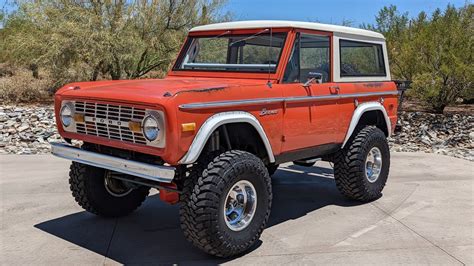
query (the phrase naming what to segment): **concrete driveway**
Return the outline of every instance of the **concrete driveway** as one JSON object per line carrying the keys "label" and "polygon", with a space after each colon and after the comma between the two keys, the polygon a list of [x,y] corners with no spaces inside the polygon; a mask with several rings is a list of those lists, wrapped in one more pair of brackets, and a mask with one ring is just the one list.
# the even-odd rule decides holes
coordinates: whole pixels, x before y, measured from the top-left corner
{"label": "concrete driveway", "polygon": [[69,192],[67,176],[69,162],[48,155],[28,156],[0,156],[0,191],[1,199],[0,264],[140,264],[173,263],[296,264],[474,264],[474,163],[441,155],[409,153],[393,153],[390,177],[382,198],[370,204],[361,204],[344,199],[337,191],[329,164],[318,162],[314,168],[303,168],[292,165],[285,165],[278,170],[273,180],[274,202],[269,224],[257,246],[247,254],[237,258],[226,260],[218,260],[199,251],[186,242],[179,228],[178,207],[160,202],[157,196],[151,196],[138,211],[128,217],[119,219],[103,219],[85,212],[77,206]]}

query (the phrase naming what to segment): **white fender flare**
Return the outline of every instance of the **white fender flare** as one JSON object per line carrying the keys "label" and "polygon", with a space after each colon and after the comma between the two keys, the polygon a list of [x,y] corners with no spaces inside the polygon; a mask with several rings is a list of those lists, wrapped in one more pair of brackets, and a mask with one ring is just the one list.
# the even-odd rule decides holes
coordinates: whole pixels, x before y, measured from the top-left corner
{"label": "white fender flare", "polygon": [[347,132],[343,143],[341,147],[341,148],[345,148],[344,147],[353,133],[360,119],[365,112],[377,110],[377,111],[381,111],[385,119],[385,120],[387,127],[388,137],[390,137],[391,133],[391,123],[386,111],[384,107],[381,103],[377,102],[365,102],[367,103],[362,103],[358,105],[354,112]]}
{"label": "white fender flare", "polygon": [[221,125],[233,123],[247,123],[253,126],[259,134],[267,152],[270,163],[276,162],[274,156],[270,143],[264,130],[257,118],[248,112],[238,111],[232,111],[230,112],[226,112],[218,113],[208,118],[201,127],[195,137],[187,153],[183,156],[179,162],[181,164],[192,164],[197,160],[212,133]]}

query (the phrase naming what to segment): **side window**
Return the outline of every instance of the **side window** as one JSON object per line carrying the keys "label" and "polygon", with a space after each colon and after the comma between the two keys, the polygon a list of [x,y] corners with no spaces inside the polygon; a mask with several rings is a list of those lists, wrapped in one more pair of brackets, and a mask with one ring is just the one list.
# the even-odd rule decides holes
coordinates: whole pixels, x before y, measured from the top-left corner
{"label": "side window", "polygon": [[352,41],[344,40],[340,40],[340,77],[375,76],[385,76],[386,74],[382,49],[382,45],[376,44]]}
{"label": "side window", "polygon": [[330,75],[330,36],[323,36],[308,34],[298,34],[291,56],[285,71],[284,80],[285,83],[306,82],[308,78],[309,73],[320,73],[323,78],[323,82],[328,82]]}
{"label": "side window", "polygon": [[329,36],[320,36],[314,35],[302,34],[300,40],[300,82],[306,82],[308,78],[308,74],[313,72],[322,74],[323,78],[323,82],[329,82],[330,64],[330,51]]}

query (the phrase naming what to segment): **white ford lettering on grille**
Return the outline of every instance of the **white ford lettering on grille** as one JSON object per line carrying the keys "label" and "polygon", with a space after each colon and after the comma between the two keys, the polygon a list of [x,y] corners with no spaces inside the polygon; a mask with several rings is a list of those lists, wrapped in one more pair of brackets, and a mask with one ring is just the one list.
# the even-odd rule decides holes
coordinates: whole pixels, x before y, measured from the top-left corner
{"label": "white ford lettering on grille", "polygon": [[128,128],[129,123],[127,122],[123,122],[121,121],[108,119],[85,116],[84,118],[86,122],[91,122],[111,125]]}

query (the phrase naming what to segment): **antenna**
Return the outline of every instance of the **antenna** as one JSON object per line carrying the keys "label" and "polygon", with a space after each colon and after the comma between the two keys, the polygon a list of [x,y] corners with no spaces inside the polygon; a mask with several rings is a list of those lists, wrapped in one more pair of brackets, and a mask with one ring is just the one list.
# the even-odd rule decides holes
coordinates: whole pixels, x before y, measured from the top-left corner
{"label": "antenna", "polygon": [[270,28],[270,47],[269,51],[268,68],[268,77],[267,86],[270,88],[272,88],[272,84],[270,80],[271,70],[272,48],[272,28]]}

